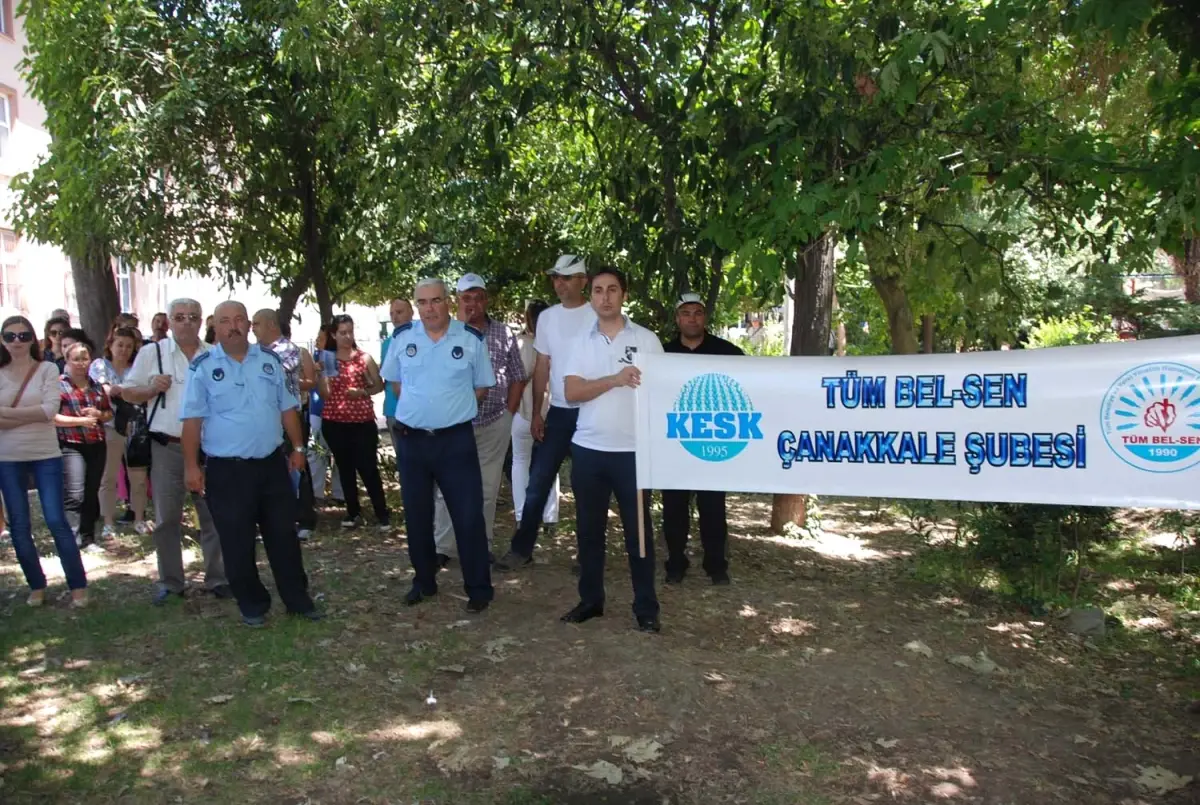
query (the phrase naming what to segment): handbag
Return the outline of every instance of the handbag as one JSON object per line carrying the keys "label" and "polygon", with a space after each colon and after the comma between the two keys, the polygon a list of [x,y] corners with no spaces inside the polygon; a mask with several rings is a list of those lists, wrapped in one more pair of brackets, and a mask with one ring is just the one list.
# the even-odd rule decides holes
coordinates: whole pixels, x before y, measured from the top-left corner
{"label": "handbag", "polygon": [[131,406],[137,412],[128,419],[125,450],[125,460],[128,467],[139,468],[143,467],[148,468],[151,464],[151,439],[148,422],[145,417],[144,408],[140,406]]}

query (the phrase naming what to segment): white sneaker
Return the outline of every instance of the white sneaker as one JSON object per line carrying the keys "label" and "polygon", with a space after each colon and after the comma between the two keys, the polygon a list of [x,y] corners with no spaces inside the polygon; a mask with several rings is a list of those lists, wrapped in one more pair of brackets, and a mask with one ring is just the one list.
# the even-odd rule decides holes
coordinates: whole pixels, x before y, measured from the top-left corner
{"label": "white sneaker", "polygon": [[389,524],[380,523],[377,527],[378,532],[383,533],[390,533],[392,530],[392,526]]}
{"label": "white sneaker", "polygon": [[344,519],[341,523],[341,528],[354,528],[359,526],[363,523],[361,516],[360,517]]}
{"label": "white sneaker", "polygon": [[312,535],[312,531],[308,529],[299,529],[297,532],[297,538],[301,541],[307,541]]}
{"label": "white sneaker", "polygon": [[116,534],[116,530],[114,526],[106,525],[102,527],[101,539],[104,540],[115,538]]}
{"label": "white sneaker", "polygon": [[134,524],[134,531],[140,535],[146,535],[151,533],[154,527],[153,524],[146,521],[139,521]]}

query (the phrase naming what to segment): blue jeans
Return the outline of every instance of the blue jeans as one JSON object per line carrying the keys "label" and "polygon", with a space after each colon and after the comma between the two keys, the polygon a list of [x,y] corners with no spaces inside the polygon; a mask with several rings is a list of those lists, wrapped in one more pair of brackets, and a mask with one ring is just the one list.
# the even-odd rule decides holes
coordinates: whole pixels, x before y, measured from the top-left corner
{"label": "blue jeans", "polygon": [[47,583],[32,536],[32,528],[26,478],[32,473],[46,523],[53,537],[69,588],[74,590],[87,588],[87,580],[80,553],[65,513],[63,461],[62,456],[34,461],[0,461],[0,489],[7,511],[12,543],[29,588],[34,591],[46,589]]}
{"label": "blue jeans", "polygon": [[639,557],[637,498],[635,453],[599,451],[572,445],[572,487],[576,500],[577,533],[578,551],[581,570],[578,584],[580,603],[586,606],[603,606],[605,601],[604,580],[607,523],[611,499],[615,496],[623,530],[634,595],[633,613],[641,618],[658,616],[659,606],[654,587],[654,545],[649,508],[649,491],[643,494],[646,557]]}
{"label": "blue jeans", "polygon": [[574,449],[571,442],[576,428],[578,409],[551,406],[545,418],[544,440],[535,444],[531,460],[530,471],[524,506],[519,525],[511,540],[511,552],[524,557],[531,557],[534,549],[542,520],[542,513],[564,460]]}

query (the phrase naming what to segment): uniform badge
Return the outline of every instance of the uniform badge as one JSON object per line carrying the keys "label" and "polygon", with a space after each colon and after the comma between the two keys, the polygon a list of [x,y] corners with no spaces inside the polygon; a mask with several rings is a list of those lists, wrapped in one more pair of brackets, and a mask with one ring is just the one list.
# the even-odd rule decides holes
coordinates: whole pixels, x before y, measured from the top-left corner
{"label": "uniform badge", "polygon": [[219,368],[216,368],[212,371],[211,376],[213,380],[218,382],[224,379],[225,374],[223,369]]}
{"label": "uniform badge", "polygon": [[454,346],[451,351],[451,354],[454,359],[462,359],[464,352],[461,346]]}
{"label": "uniform badge", "polygon": [[414,357],[417,353],[417,346],[413,343],[409,343],[406,348],[405,352],[408,357]]}
{"label": "uniform badge", "polygon": [[263,364],[262,369],[263,372],[268,375],[273,375],[275,372],[275,366],[271,364],[267,363],[268,364]]}

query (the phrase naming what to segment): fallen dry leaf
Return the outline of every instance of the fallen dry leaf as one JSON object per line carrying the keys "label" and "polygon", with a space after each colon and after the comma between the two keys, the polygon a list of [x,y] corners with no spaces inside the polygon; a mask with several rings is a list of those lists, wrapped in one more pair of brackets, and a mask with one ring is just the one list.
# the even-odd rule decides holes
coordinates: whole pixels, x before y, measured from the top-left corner
{"label": "fallen dry leaf", "polygon": [[603,760],[598,760],[590,766],[579,765],[575,765],[570,768],[585,772],[590,777],[603,780],[607,782],[611,785],[619,785],[622,781],[624,776],[622,770],[618,767],[610,762]]}
{"label": "fallen dry leaf", "polygon": [[904,645],[904,649],[931,659],[934,655],[932,649],[922,642],[917,640],[914,640]]}
{"label": "fallen dry leaf", "polygon": [[462,675],[466,673],[465,665],[457,664],[440,666],[435,669],[440,672]]}
{"label": "fallen dry leaf", "polygon": [[1147,793],[1155,794],[1161,796],[1183,788],[1193,780],[1193,776],[1182,776],[1160,766],[1138,766],[1139,774],[1133,781],[1136,786]]}
{"label": "fallen dry leaf", "polygon": [[230,694],[219,694],[205,699],[206,702],[212,704],[223,704],[229,702],[234,696]]}
{"label": "fallen dry leaf", "polygon": [[655,761],[663,748],[663,744],[651,739],[643,738],[632,741],[622,749],[623,754],[631,761],[638,764],[643,764]]}

